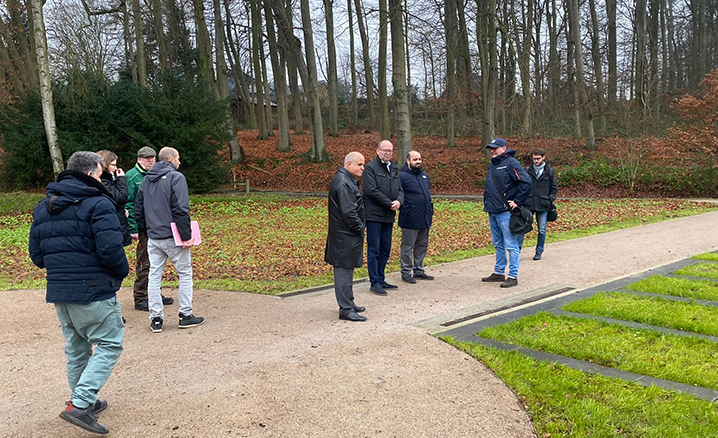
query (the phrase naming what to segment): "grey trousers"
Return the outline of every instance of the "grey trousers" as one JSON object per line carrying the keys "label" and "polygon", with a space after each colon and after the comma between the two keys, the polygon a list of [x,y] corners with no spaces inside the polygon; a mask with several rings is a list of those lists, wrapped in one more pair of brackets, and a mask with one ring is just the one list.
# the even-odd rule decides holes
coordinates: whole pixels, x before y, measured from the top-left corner
{"label": "grey trousers", "polygon": [[176,246],[173,238],[167,239],[148,239],[148,252],[150,263],[150,269],[148,277],[148,301],[150,312],[150,319],[157,317],[164,318],[163,305],[161,295],[161,281],[165,265],[168,259],[172,262],[179,276],[179,289],[178,296],[180,313],[186,315],[192,314],[193,286],[193,275],[191,261],[191,251],[180,246]]}
{"label": "grey trousers", "polygon": [[334,282],[335,294],[341,315],[346,315],[354,311],[353,279],[354,268],[333,267],[334,277]]}
{"label": "grey trousers", "polygon": [[402,228],[401,256],[400,260],[401,266],[401,273],[403,277],[412,276],[412,267],[415,275],[424,273],[423,262],[428,250],[429,232],[430,228],[412,229]]}

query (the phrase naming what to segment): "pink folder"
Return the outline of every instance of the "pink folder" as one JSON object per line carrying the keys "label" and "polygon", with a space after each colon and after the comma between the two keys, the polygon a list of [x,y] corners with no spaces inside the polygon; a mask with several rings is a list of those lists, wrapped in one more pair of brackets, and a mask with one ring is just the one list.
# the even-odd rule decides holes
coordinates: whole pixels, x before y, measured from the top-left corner
{"label": "pink folder", "polygon": [[[197,221],[191,221],[191,237],[194,241],[194,246],[201,244],[202,240],[200,231],[199,226]],[[176,246],[183,246],[183,243],[178,231],[176,224],[173,222],[170,224]]]}

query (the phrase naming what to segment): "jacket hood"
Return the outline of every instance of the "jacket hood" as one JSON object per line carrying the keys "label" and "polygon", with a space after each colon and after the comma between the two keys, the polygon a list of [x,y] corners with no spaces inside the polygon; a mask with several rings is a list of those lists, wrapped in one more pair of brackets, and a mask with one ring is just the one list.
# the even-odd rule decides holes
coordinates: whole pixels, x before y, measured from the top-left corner
{"label": "jacket hood", "polygon": [[492,164],[497,165],[506,158],[510,156],[514,156],[516,152],[515,150],[508,148],[507,148],[505,152],[502,154],[496,157],[491,159]]}
{"label": "jacket hood", "polygon": [[177,170],[173,164],[167,161],[162,161],[157,163],[147,172],[146,177],[152,182],[156,182],[165,175],[169,173]]}
{"label": "jacket hood", "polygon": [[57,182],[50,183],[46,189],[48,201],[48,212],[51,214],[58,214],[69,206],[77,203],[89,197],[101,196],[105,196],[114,203],[111,198],[108,190],[97,180],[89,176],[76,171],[64,171],[58,175]]}

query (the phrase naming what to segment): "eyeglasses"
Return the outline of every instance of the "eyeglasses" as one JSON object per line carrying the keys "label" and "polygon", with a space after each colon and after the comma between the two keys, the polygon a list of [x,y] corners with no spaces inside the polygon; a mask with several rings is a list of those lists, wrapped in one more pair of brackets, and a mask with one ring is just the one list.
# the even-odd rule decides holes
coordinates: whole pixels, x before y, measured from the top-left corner
{"label": "eyeglasses", "polygon": [[393,149],[379,149],[380,152],[387,153],[393,153]]}

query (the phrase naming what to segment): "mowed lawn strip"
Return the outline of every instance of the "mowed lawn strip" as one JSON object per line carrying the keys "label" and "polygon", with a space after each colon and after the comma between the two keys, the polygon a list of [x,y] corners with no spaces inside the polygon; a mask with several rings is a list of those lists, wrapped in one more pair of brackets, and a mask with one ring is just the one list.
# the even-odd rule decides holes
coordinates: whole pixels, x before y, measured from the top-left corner
{"label": "mowed lawn strip", "polygon": [[639,296],[627,293],[613,292],[603,292],[588,298],[564,305],[562,309],[568,311],[641,323],[678,330],[718,336],[718,307],[707,306],[699,304],[670,301],[659,297]]}
{"label": "mowed lawn strip", "polygon": [[681,275],[701,277],[716,279],[718,279],[718,263],[697,263],[699,264],[690,265],[675,271],[675,274]]}
{"label": "mowed lawn strip", "polygon": [[692,257],[693,259],[709,261],[717,261],[718,263],[718,253],[708,252],[710,253],[705,253]]}
{"label": "mowed lawn strip", "polygon": [[515,321],[483,330],[479,335],[488,338],[550,353],[557,354],[631,372],[712,389],[718,389],[718,343],[708,341],[703,339],[669,335],[647,330],[637,330],[618,325],[599,321],[553,315],[545,312],[541,312]]}
{"label": "mowed lawn strip", "polygon": [[704,300],[718,301],[718,282],[707,280],[696,280],[654,275],[645,279],[629,284],[626,288],[630,290],[682,297]]}
{"label": "mowed lawn strip", "polygon": [[655,386],[646,388],[639,385],[536,360],[516,352],[508,352],[444,338],[444,340],[470,354],[494,371],[517,395],[530,412],[538,437],[563,438],[628,437],[643,438],[692,437],[718,437],[718,410],[714,403],[697,399],[691,396],[661,389]]}
{"label": "mowed lawn strip", "polygon": [[[195,287],[271,294],[332,283],[332,268],[323,261],[326,235],[326,197],[298,197],[266,194],[235,196],[205,195],[191,197],[191,217],[200,223],[204,243],[192,250],[192,256]],[[549,242],[553,242],[716,210],[712,204],[672,200],[636,200],[629,205],[623,200],[593,200],[561,200],[557,203],[561,213],[559,221],[549,224]],[[489,254],[493,252],[487,216],[482,203],[456,200],[437,199],[427,258],[426,266]],[[32,218],[32,208],[42,196],[17,194],[10,196],[0,194],[0,289],[38,289],[44,287],[44,271],[34,267],[27,254],[27,239]],[[386,272],[398,271],[401,231],[395,225],[391,257]],[[136,243],[125,248],[132,271],[122,285],[129,286],[133,284]],[[176,286],[178,276],[170,265],[164,272],[164,286]],[[526,245],[532,245],[535,240],[535,231],[527,236]],[[355,270],[355,278],[366,276],[366,268]]]}

